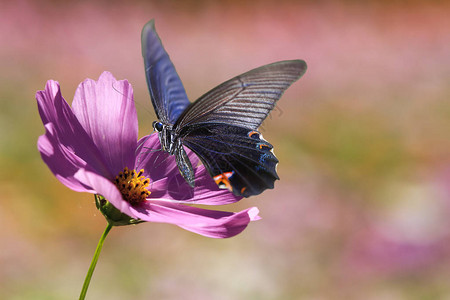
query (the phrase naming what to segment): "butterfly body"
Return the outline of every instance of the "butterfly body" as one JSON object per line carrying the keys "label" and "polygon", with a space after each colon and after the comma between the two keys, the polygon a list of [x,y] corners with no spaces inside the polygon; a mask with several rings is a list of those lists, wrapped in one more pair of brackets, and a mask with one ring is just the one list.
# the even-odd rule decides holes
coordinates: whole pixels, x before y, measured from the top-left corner
{"label": "butterfly body", "polygon": [[284,91],[306,71],[306,63],[301,60],[282,61],[257,68],[228,80],[205,94],[194,102],[190,103],[177,73],[156,32],[153,20],[144,26],[142,33],[142,47],[147,81],[154,108],[159,120],[153,123],[153,127],[158,133],[162,150],[174,156],[180,172],[187,182],[193,187],[195,183],[194,172],[184,147],[191,149],[199,158],[219,187],[228,189],[236,195],[245,197],[256,195],[269,188],[273,188],[275,180],[279,179],[276,170],[278,160],[273,153],[273,146],[261,137],[258,128],[273,108]]}
{"label": "butterfly body", "polygon": [[159,139],[161,146],[162,150],[169,153],[169,154],[174,155],[176,140],[175,132],[173,132],[172,127],[171,125],[160,122],[155,121],[154,120],[153,125],[154,130],[158,132]]}

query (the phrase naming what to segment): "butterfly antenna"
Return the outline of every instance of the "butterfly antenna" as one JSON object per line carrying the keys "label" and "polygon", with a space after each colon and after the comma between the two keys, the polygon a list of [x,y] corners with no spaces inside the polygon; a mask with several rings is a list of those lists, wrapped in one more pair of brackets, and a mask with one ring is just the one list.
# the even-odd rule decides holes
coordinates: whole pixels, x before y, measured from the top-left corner
{"label": "butterfly antenna", "polygon": [[164,157],[159,163],[158,161],[162,153],[163,154],[164,152],[160,150],[163,150],[161,149],[157,150],[162,152],[157,153],[159,154],[158,155],[154,161],[155,163],[155,168],[159,167],[161,165],[169,159],[170,155],[166,155],[165,159]]}
{"label": "butterfly antenna", "polygon": [[116,83],[112,83],[112,87],[114,91],[115,91],[121,95],[125,97],[126,96],[127,100],[132,101],[136,104],[135,105],[139,106],[139,108],[144,110],[148,113],[151,114],[152,111],[147,107],[139,102],[136,102],[133,98],[125,95],[125,94],[113,85]]}
{"label": "butterfly antenna", "polygon": [[[156,131],[155,130],[153,127],[153,131],[140,143],[136,149],[135,154],[136,154],[142,149],[140,148],[147,149],[148,149],[148,151],[141,153],[140,154],[140,155],[145,154],[151,152],[155,152],[163,150],[161,149],[163,148],[157,149],[151,149],[148,147],[143,147],[143,146],[150,136],[152,134]],[[140,163],[140,157],[138,160],[138,163]]]}
{"label": "butterfly antenna", "polygon": [[159,153],[157,157],[156,160],[158,159],[160,154],[162,151],[162,149],[152,149],[148,147],[142,147],[142,149],[146,149],[146,151],[142,151],[139,155],[139,156],[137,164],[140,164],[141,160],[141,156],[145,154],[156,152],[160,152]]}
{"label": "butterfly antenna", "polygon": [[114,86],[115,84],[116,83],[112,83],[112,87],[114,91],[115,91],[121,95],[124,96],[126,96],[127,100],[129,100],[135,102],[133,98],[128,96],[129,95],[125,95],[124,93]]}
{"label": "butterfly antenna", "polygon": [[146,138],[141,141],[143,142],[140,142],[136,149],[135,154],[137,154],[141,149],[150,136],[147,136]]}

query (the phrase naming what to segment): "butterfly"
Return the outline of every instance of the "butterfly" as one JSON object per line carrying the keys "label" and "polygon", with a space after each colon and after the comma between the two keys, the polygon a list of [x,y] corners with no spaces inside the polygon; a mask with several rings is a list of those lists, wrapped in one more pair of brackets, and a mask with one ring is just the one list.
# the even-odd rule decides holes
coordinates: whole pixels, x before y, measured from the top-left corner
{"label": "butterfly", "polygon": [[231,79],[214,88],[193,102],[189,101],[182,83],[156,31],[154,20],[150,20],[142,29],[142,53],[144,60],[146,78],[153,106],[159,121],[153,122],[153,128],[158,134],[162,150],[174,156],[180,173],[192,188],[195,184],[194,170],[184,148],[189,148],[196,154],[220,188],[226,188],[238,196],[248,197],[259,194],[269,188],[273,188],[275,180],[279,179],[276,170],[278,161],[273,152],[273,146],[258,133],[258,128],[273,108],[285,90],[305,73],[307,66],[303,60],[293,60],[281,61],[259,67]]}

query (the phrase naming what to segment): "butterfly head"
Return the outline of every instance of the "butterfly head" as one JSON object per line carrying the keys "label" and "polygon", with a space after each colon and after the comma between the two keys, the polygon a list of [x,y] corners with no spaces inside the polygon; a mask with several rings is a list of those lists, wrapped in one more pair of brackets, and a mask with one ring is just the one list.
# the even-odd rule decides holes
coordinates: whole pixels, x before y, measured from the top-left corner
{"label": "butterfly head", "polygon": [[172,126],[163,123],[159,121],[154,121],[152,125],[154,129],[154,130],[158,132],[159,140],[163,151],[167,152],[171,154],[174,154],[175,149],[174,142],[174,134],[172,130]]}
{"label": "butterfly head", "polygon": [[159,133],[162,132],[164,126],[162,122],[155,121],[152,123],[152,127],[155,128],[153,129]]}

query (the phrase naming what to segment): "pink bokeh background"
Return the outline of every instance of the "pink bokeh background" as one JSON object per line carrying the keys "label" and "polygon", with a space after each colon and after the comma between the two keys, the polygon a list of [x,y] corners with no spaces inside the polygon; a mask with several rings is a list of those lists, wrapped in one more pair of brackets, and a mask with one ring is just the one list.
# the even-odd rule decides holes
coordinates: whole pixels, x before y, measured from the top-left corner
{"label": "pink bokeh background", "polygon": [[91,195],[72,192],[58,182],[40,159],[36,146],[37,137],[44,132],[33,95],[50,79],[59,80],[64,97],[70,102],[78,84],[86,78],[97,78],[105,70],[112,72],[117,79],[127,78],[133,86],[140,125],[140,136],[148,133],[155,118],[146,87],[140,47],[140,31],[147,20],[155,18],[157,29],[192,100],[216,85],[251,68],[279,60],[301,58],[308,63],[308,73],[287,91],[261,129],[265,138],[271,142],[280,161],[278,168],[281,179],[272,190],[227,209],[236,211],[254,205],[259,207],[262,220],[251,224],[240,236],[226,240],[207,239],[166,224],[146,224],[113,229],[106,242],[88,294],[89,299],[400,299],[448,299],[450,295],[450,153],[450,85],[450,4],[445,1],[366,1],[362,2],[230,1],[145,1],[111,2],[5,1],[0,4],[0,220],[0,299],[75,299],[78,295],[98,238],[106,225]]}

